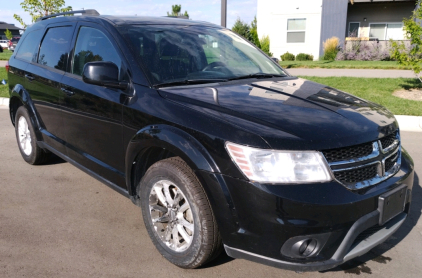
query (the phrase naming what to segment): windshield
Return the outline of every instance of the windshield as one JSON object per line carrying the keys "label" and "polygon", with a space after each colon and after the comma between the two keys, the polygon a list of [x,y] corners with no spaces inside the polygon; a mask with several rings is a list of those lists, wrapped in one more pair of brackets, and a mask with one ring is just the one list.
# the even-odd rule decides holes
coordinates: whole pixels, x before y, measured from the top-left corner
{"label": "windshield", "polygon": [[135,55],[147,70],[154,85],[184,81],[195,81],[204,80],[204,82],[213,80],[220,81],[256,74],[280,76],[287,75],[282,69],[248,42],[234,33],[226,29],[198,26],[150,25],[132,25],[128,26],[120,26],[119,30],[128,41]]}

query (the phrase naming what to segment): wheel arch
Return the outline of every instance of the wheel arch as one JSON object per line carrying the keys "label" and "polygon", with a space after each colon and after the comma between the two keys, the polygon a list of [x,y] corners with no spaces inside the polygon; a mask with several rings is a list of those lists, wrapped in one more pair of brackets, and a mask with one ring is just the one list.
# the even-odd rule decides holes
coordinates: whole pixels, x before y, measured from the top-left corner
{"label": "wheel arch", "polygon": [[14,126],[16,118],[15,120],[16,113],[20,106],[24,106],[27,110],[30,117],[31,122],[34,128],[36,137],[38,141],[42,141],[42,135],[39,130],[41,125],[39,120],[37,116],[36,110],[32,100],[29,94],[23,86],[17,83],[12,90],[10,95],[9,106],[9,112],[11,121]]}
{"label": "wheel arch", "polygon": [[151,125],[138,131],[131,140],[126,151],[126,181],[129,195],[136,196],[136,187],[149,167],[156,162],[163,159],[175,156],[181,157],[194,171],[199,170],[210,172],[219,172],[219,168],[207,150],[193,137],[184,131],[175,127],[167,125]]}

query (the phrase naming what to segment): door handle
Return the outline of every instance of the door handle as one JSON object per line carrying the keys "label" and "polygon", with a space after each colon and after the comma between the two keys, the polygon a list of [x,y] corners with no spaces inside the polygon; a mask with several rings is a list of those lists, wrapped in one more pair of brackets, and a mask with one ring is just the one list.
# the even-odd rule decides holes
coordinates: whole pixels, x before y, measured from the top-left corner
{"label": "door handle", "polygon": [[69,96],[73,96],[74,94],[74,92],[69,90],[65,88],[61,88],[61,91],[67,95]]}
{"label": "door handle", "polygon": [[29,80],[29,81],[33,81],[35,78],[32,76],[28,74],[25,74],[25,78]]}

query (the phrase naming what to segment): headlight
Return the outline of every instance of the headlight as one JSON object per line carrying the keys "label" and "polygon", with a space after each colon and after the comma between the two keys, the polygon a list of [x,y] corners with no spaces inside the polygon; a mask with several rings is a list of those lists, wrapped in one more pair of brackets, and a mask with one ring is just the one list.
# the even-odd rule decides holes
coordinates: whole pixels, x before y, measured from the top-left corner
{"label": "headlight", "polygon": [[314,151],[282,151],[259,149],[248,147],[227,142],[226,149],[237,166],[247,178],[253,181],[269,183],[297,183],[326,182],[332,180],[328,167],[321,153]]}

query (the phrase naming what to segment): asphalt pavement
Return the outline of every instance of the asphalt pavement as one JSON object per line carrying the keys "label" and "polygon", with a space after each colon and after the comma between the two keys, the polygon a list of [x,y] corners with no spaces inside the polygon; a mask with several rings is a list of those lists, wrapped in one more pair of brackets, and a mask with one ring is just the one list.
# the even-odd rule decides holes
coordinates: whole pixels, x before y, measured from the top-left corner
{"label": "asphalt pavement", "polygon": [[[196,270],[183,270],[169,263],[156,251],[148,236],[143,223],[140,210],[127,199],[68,163],[57,158],[48,165],[32,166],[24,162],[18,150],[13,127],[10,121],[7,109],[0,109],[0,277],[188,277],[356,277],[419,277],[421,271],[422,243],[422,190],[418,175],[415,180],[411,213],[401,228],[385,243],[375,248],[369,253],[335,269],[320,273],[297,273],[270,267],[248,261],[228,258],[224,253],[213,263]],[[414,158],[417,173],[422,173],[422,149],[420,145],[422,133],[403,132],[402,136],[404,145]]]}

